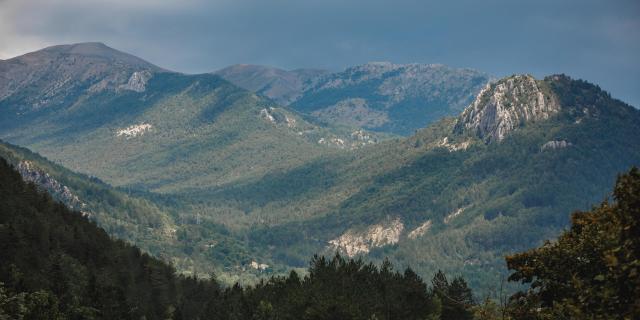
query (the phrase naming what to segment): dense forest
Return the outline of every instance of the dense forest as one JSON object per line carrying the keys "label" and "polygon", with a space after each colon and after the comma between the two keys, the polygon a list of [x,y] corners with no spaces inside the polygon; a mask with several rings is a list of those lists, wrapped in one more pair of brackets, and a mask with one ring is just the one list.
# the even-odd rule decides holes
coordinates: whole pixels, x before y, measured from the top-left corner
{"label": "dense forest", "polygon": [[177,275],[173,267],[122,241],[113,239],[80,213],[71,211],[32,184],[23,182],[22,177],[4,159],[0,161],[0,319],[474,319],[637,319],[640,315],[640,223],[640,171],[636,168],[618,178],[611,201],[607,201],[587,212],[577,212],[572,215],[572,226],[556,240],[536,249],[507,257],[507,264],[512,273],[509,280],[530,283],[529,289],[504,300],[475,298],[463,277],[448,278],[438,271],[428,284],[409,268],[400,273],[387,261],[378,266],[360,260],[346,259],[338,255],[331,258],[317,256],[312,259],[305,276],[292,271],[288,276],[268,278],[255,285],[223,287],[216,282],[215,275],[206,280]]}
{"label": "dense forest", "polygon": [[172,267],[119,240],[114,240],[80,213],[71,211],[32,184],[25,183],[20,175],[4,159],[0,159],[0,280],[0,319],[275,319],[371,319],[423,319],[447,314],[471,316],[472,293],[462,278],[456,278],[450,284],[441,272],[434,279],[434,285],[431,289],[410,268],[401,273],[394,270],[389,262],[379,267],[359,260],[347,260],[337,255],[331,259],[314,256],[305,277],[292,272],[286,277],[275,277],[251,287],[235,286],[221,289],[214,276],[208,280],[179,276]]}

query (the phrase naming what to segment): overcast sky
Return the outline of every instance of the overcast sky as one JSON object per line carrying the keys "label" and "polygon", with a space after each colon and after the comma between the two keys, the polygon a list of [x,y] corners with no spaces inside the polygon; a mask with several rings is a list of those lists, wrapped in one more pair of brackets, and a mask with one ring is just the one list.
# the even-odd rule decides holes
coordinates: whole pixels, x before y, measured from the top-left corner
{"label": "overcast sky", "polygon": [[266,64],[288,69],[304,67],[313,67],[340,70],[347,66],[373,61],[440,63],[457,67],[470,67],[498,76],[520,73],[531,73],[538,77],[554,73],[564,73],[596,83],[617,97],[636,106],[640,106],[640,0],[537,0],[533,1],[499,0],[436,1],[422,0],[339,0],[93,0],[0,0],[0,59],[8,58],[54,44],[99,41],[117,49],[134,54],[165,68],[190,73],[208,72],[236,63]]}

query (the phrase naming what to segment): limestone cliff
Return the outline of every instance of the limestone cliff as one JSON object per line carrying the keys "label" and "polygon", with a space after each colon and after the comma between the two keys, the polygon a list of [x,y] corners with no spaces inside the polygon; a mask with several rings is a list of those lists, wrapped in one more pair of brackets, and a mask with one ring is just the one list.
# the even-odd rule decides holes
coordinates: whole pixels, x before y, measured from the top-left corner
{"label": "limestone cliff", "polygon": [[458,133],[469,133],[475,135],[488,143],[501,141],[513,131],[527,123],[547,119],[560,111],[560,105],[557,98],[549,90],[545,90],[543,82],[537,80],[529,75],[515,75],[486,86],[478,95],[472,104],[466,108],[457,121],[454,131]]}

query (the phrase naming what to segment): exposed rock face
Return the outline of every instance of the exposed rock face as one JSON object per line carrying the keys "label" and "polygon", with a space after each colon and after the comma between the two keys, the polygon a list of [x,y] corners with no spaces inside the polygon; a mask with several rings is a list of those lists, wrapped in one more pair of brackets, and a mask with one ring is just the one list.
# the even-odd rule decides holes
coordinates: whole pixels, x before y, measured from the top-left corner
{"label": "exposed rock face", "polygon": [[333,249],[343,251],[348,257],[353,257],[359,254],[366,254],[373,248],[394,244],[398,242],[404,229],[404,225],[399,218],[386,222],[373,225],[364,230],[360,231],[350,230],[334,240],[329,241],[329,247]]}
{"label": "exposed rock face", "polygon": [[470,142],[469,141],[465,141],[460,143],[450,143],[448,137],[444,137],[438,145],[439,147],[443,147],[448,149],[449,152],[454,152],[458,151],[465,150],[470,146]]}
{"label": "exposed rock face", "polygon": [[331,138],[325,139],[327,138],[322,138],[318,140],[319,145],[320,144],[329,145],[333,145],[342,148],[346,146],[346,144],[344,140],[339,138]]}
{"label": "exposed rock face", "polygon": [[352,150],[360,148],[369,145],[374,144],[378,142],[377,138],[372,136],[368,133],[363,130],[357,130],[351,133],[350,137],[344,137],[342,138],[333,136],[323,137],[316,142],[323,145],[337,147],[343,149],[348,149]]}
{"label": "exposed rock face", "polygon": [[260,110],[259,114],[260,118],[269,122],[275,125],[284,125],[290,128],[296,127],[296,120],[288,115],[279,108],[270,107],[268,108],[264,108]]}
{"label": "exposed rock face", "polygon": [[447,224],[448,224],[454,219],[463,213],[468,207],[469,206],[465,207],[459,208],[453,212],[452,212],[444,218],[444,223]]}
{"label": "exposed rock face", "polygon": [[428,220],[413,230],[408,234],[408,238],[413,239],[415,239],[422,236],[431,228],[432,224],[431,220]]}
{"label": "exposed rock face", "polygon": [[134,125],[133,125],[123,129],[121,129],[117,131],[117,135],[118,137],[123,136],[127,138],[130,138],[140,136],[151,129],[153,125],[146,123],[142,123]]}
{"label": "exposed rock face", "polygon": [[376,142],[376,138],[371,136],[370,134],[361,129],[357,130],[356,130],[351,133],[351,138],[355,140],[360,141],[367,143],[374,143]]}
{"label": "exposed rock face", "polygon": [[137,71],[133,73],[126,84],[119,87],[125,90],[129,90],[139,92],[145,92],[147,82],[152,76],[151,72],[145,70],[143,71]]}
{"label": "exposed rock face", "polygon": [[32,182],[50,194],[56,199],[60,201],[73,210],[81,211],[83,215],[88,215],[86,209],[87,205],[79,199],[76,195],[72,193],[70,189],[42,170],[29,161],[21,161],[16,168],[26,182]]}
{"label": "exposed rock face", "polygon": [[486,86],[471,105],[467,107],[459,118],[454,130],[459,133],[470,132],[489,143],[494,141],[498,142],[504,139],[509,133],[528,122],[548,119],[560,110],[560,106],[555,96],[544,92],[541,88],[542,83],[537,81],[531,75],[515,75]]}
{"label": "exposed rock face", "polygon": [[556,141],[558,140],[552,140],[554,141],[549,141],[542,145],[541,149],[542,151],[547,150],[552,150],[566,148],[573,145],[572,144],[572,143],[562,140]]}
{"label": "exposed rock face", "polygon": [[269,268],[269,264],[259,263],[255,261],[251,261],[251,262],[249,265],[251,268],[256,270],[263,271],[267,270]]}
{"label": "exposed rock face", "polygon": [[269,107],[260,110],[258,116],[264,121],[271,124],[276,127],[281,128],[286,128],[300,136],[303,136],[322,145],[344,149],[356,149],[368,145],[377,143],[378,140],[376,136],[361,129],[352,131],[351,133],[336,134],[325,131],[318,130],[317,126],[308,124],[304,125],[298,125],[298,122],[294,116],[283,108]]}

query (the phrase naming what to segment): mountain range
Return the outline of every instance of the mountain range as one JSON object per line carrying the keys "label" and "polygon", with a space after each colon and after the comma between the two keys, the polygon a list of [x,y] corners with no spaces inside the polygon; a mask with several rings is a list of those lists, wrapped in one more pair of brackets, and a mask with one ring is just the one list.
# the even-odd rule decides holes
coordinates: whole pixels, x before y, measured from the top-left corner
{"label": "mountain range", "polygon": [[313,69],[300,69],[288,71],[270,67],[251,65],[235,65],[216,72],[220,76],[239,86],[270,98],[283,105],[287,105],[296,110],[328,123],[336,123],[360,127],[370,130],[407,136],[444,116],[452,116],[457,114],[469,104],[484,85],[488,83],[492,78],[486,74],[470,69],[459,69],[436,64],[395,64],[388,62],[373,62],[348,68],[340,72],[331,72]]}
{"label": "mountain range", "polygon": [[598,202],[609,190],[617,174],[640,162],[640,112],[590,83],[558,74],[540,80],[528,75],[515,75],[496,80],[480,72],[435,65],[372,63],[333,73],[315,70],[284,71],[260,66],[234,66],[211,74],[189,75],[171,72],[100,44],[91,43],[53,47],[0,62],[0,139],[28,148],[41,155],[3,143],[0,155],[20,168],[24,178],[39,183],[70,206],[84,211],[109,232],[171,262],[182,272],[205,274],[214,270],[231,282],[304,267],[311,254],[337,252],[378,261],[387,257],[400,266],[410,266],[423,276],[440,269],[465,275],[476,288],[486,288],[501,278],[504,254],[529,248],[557,235],[568,223],[565,213]]}

